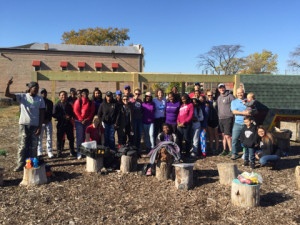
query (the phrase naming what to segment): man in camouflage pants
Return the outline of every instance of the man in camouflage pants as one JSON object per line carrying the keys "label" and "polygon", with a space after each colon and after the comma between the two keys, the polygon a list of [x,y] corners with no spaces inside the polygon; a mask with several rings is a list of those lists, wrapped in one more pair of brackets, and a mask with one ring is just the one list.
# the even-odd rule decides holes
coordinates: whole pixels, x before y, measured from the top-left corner
{"label": "man in camouflage pants", "polygon": [[18,93],[14,94],[10,93],[10,86],[13,82],[11,78],[7,84],[5,96],[13,99],[19,102],[20,104],[19,132],[19,144],[17,157],[17,161],[18,165],[14,170],[16,172],[22,171],[24,166],[25,166],[26,158],[33,157],[37,157],[37,148],[39,136],[44,118],[45,104],[43,98],[37,95],[38,94],[39,86],[37,82],[31,82],[27,85],[28,89],[28,93]]}

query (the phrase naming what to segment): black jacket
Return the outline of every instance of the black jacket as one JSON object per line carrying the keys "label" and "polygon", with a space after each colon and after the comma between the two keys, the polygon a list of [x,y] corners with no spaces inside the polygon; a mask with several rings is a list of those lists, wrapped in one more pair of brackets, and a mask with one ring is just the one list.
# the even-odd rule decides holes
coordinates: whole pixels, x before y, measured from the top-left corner
{"label": "black jacket", "polygon": [[255,125],[251,124],[249,128],[248,129],[246,125],[245,124],[240,134],[240,140],[244,147],[254,148],[254,147],[258,145],[258,137],[256,127]]}
{"label": "black jacket", "polygon": [[116,121],[118,113],[119,108],[117,103],[114,101],[113,101],[109,103],[105,101],[103,101],[99,108],[98,112],[98,116],[102,123],[103,122],[111,125],[116,123]]}
{"label": "black jacket", "polygon": [[53,102],[50,100],[46,98],[43,98],[45,103],[45,110],[44,121],[48,123],[49,122],[52,120],[53,106]]}
{"label": "black jacket", "polygon": [[[57,126],[58,124],[59,128],[60,126],[64,126],[70,124],[71,124],[71,120],[74,118],[74,114],[72,105],[68,102],[62,103],[63,102],[59,102],[55,105],[54,109],[53,116],[58,122]],[[67,115],[67,119],[66,117]]]}

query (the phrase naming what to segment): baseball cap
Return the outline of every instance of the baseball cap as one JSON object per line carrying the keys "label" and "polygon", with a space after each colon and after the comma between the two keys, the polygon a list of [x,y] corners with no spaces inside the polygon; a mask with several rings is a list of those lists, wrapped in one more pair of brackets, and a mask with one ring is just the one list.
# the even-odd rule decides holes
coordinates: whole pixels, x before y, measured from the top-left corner
{"label": "baseball cap", "polygon": [[220,83],[218,86],[218,88],[225,87],[225,84],[224,83]]}
{"label": "baseball cap", "polygon": [[106,96],[113,96],[113,93],[111,91],[107,91],[106,94]]}
{"label": "baseball cap", "polygon": [[130,85],[126,85],[125,84],[124,89],[131,89]]}
{"label": "baseball cap", "polygon": [[151,93],[152,92],[147,92],[146,91],[145,96],[152,96]]}
{"label": "baseball cap", "polygon": [[31,82],[27,84],[26,84],[29,89],[33,87],[38,87],[39,86],[37,82],[32,82],[34,81]]}
{"label": "baseball cap", "polygon": [[119,90],[118,90],[114,93],[117,95],[122,95],[122,92]]}

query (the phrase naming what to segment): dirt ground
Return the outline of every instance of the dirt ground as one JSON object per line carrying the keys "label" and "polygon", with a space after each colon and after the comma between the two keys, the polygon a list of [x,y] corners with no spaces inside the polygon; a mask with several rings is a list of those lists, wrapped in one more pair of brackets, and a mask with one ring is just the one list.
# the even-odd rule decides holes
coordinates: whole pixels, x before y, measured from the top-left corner
{"label": "dirt ground", "polygon": [[[218,156],[209,156],[205,159],[200,159],[195,162],[194,171],[194,188],[188,191],[176,190],[173,180],[159,181],[154,176],[142,176],[138,171],[127,174],[122,174],[117,171],[112,172],[107,175],[85,173],[85,159],[75,160],[67,156],[69,151],[64,152],[65,157],[49,159],[45,157],[46,162],[51,166],[54,175],[50,178],[48,183],[44,185],[29,187],[19,185],[22,180],[23,173],[12,172],[15,166],[17,145],[18,145],[18,106],[11,106],[4,108],[0,108],[0,149],[6,150],[9,155],[5,158],[0,156],[0,167],[4,167],[4,184],[0,189],[0,224],[274,224],[300,224],[300,190],[297,190],[295,180],[295,167],[299,165],[300,153],[300,145],[292,142],[289,156],[282,158],[279,164],[279,170],[272,170],[267,167],[254,169],[264,178],[260,190],[260,206],[253,208],[244,208],[233,206],[231,202],[231,187],[224,186],[219,183],[217,164],[221,162],[231,162],[230,158]],[[249,171],[251,169],[242,167],[242,159],[236,161],[239,171]]]}

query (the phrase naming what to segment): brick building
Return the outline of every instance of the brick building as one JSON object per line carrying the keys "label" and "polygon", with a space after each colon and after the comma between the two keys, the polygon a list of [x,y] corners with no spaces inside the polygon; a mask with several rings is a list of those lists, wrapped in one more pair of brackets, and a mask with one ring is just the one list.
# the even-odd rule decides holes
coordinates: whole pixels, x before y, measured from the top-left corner
{"label": "brick building", "polygon": [[[59,72],[67,74],[71,71],[75,71],[79,73],[83,71],[100,72],[143,72],[143,66],[144,54],[142,45],[120,46],[98,46],[76,45],[37,43],[34,43],[21,46],[5,48],[0,48],[0,69],[1,73],[0,94],[3,97],[7,82],[13,75],[14,84],[11,87],[11,92],[24,92],[26,89],[26,84],[32,80],[32,71],[46,70]],[[107,90],[115,91],[117,85],[113,82],[87,82],[67,81],[69,82],[58,81],[56,84],[56,92],[63,90],[69,91],[70,87],[79,88],[88,88],[91,92],[95,87],[99,87],[103,92]],[[40,81],[40,86],[50,90],[50,81]],[[123,88],[123,84],[120,84],[120,88]]]}

